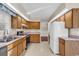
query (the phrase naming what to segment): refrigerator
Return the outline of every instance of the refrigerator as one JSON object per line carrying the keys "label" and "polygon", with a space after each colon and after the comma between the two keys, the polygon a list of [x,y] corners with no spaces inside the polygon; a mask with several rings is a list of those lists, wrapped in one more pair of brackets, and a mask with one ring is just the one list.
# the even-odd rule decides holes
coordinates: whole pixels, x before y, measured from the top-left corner
{"label": "refrigerator", "polygon": [[65,28],[65,23],[64,22],[60,22],[56,21],[52,23],[51,22],[50,28],[51,26],[50,30],[51,28],[50,33],[50,40],[48,41],[50,41],[49,45],[51,49],[54,54],[59,54],[59,37],[68,37],[68,29]]}

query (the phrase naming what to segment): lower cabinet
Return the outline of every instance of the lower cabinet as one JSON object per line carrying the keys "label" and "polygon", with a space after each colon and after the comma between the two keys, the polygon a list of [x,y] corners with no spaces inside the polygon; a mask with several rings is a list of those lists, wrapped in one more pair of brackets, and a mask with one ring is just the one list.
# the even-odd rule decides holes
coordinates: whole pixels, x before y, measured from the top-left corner
{"label": "lower cabinet", "polygon": [[33,43],[39,43],[40,41],[40,34],[30,34],[30,42]]}
{"label": "lower cabinet", "polygon": [[19,44],[18,45],[18,50],[17,48],[18,52],[18,57],[23,51],[22,43],[21,43]]}
{"label": "lower cabinet", "polygon": [[59,41],[59,54],[63,56],[65,55],[65,41],[64,40],[60,38]]}
{"label": "lower cabinet", "polygon": [[21,55],[24,50],[25,50],[26,46],[26,37],[24,37],[8,45],[7,48],[8,51],[7,52],[8,54],[6,55],[11,56],[17,56]]}
{"label": "lower cabinet", "polygon": [[69,38],[71,37],[67,38],[61,37],[59,39],[59,54],[62,56],[79,56],[79,39],[77,38]]}
{"label": "lower cabinet", "polygon": [[8,56],[17,56],[17,46],[8,51]]}
{"label": "lower cabinet", "polygon": [[1,47],[0,50],[0,56],[7,56],[7,47],[5,46],[3,47]]}
{"label": "lower cabinet", "polygon": [[25,50],[26,46],[26,39],[22,42],[23,46],[23,50]]}

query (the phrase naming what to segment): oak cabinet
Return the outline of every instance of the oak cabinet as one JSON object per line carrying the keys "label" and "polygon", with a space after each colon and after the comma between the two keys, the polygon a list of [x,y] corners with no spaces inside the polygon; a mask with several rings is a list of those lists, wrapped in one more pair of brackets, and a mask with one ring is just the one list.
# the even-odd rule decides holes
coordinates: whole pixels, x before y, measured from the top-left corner
{"label": "oak cabinet", "polygon": [[30,24],[28,25],[30,25],[30,29],[40,29],[40,22],[31,22],[30,20]]}
{"label": "oak cabinet", "polygon": [[68,28],[72,28],[73,26],[73,21],[72,14],[72,10],[68,12],[65,14],[65,27]]}
{"label": "oak cabinet", "polygon": [[63,21],[64,23],[64,18],[65,18],[63,14],[62,16],[61,16],[56,20],[59,21]]}
{"label": "oak cabinet", "polygon": [[8,51],[8,56],[17,56],[17,46]]}
{"label": "oak cabinet", "polygon": [[18,49],[18,57],[23,51],[22,43],[20,43],[20,45],[19,43],[17,47],[18,47],[17,51]]}
{"label": "oak cabinet", "polygon": [[17,16],[17,22],[18,20],[17,27],[19,29],[21,29],[22,19],[20,16]]}
{"label": "oak cabinet", "polygon": [[79,28],[79,9],[78,8],[74,9],[76,8],[72,9],[65,14],[65,24],[66,28]]}
{"label": "oak cabinet", "polygon": [[59,54],[62,56],[79,56],[79,39],[74,37],[75,38],[72,38],[68,37],[70,38],[60,37],[59,40]]}
{"label": "oak cabinet", "polygon": [[79,28],[79,9],[74,9],[72,10],[73,12],[73,28]]}
{"label": "oak cabinet", "polygon": [[21,17],[19,16],[11,16],[11,27],[14,29],[20,29],[21,27]]}
{"label": "oak cabinet", "polygon": [[22,24],[26,24],[26,20],[24,19],[22,19]]}
{"label": "oak cabinet", "polygon": [[11,50],[13,48],[18,45],[18,41],[16,41],[12,43],[7,46],[7,50]]}
{"label": "oak cabinet", "polygon": [[26,38],[24,38],[22,43],[23,47],[23,50],[25,50],[26,46]]}
{"label": "oak cabinet", "polygon": [[17,22],[17,17],[15,16],[11,16],[11,27],[16,29],[17,28],[17,24],[18,20]]}
{"label": "oak cabinet", "polygon": [[8,45],[7,48],[8,52],[7,50],[8,53],[8,56],[17,56],[21,55],[24,50],[25,50],[26,46],[26,37],[24,37]]}
{"label": "oak cabinet", "polygon": [[40,29],[40,22],[34,21],[27,21],[18,15],[16,16],[12,16],[11,19],[11,27],[15,29],[22,29],[20,28],[27,29]]}
{"label": "oak cabinet", "polygon": [[40,34],[30,34],[30,42],[35,43],[39,43],[40,41]]}
{"label": "oak cabinet", "polygon": [[65,55],[65,41],[64,40],[60,38],[59,41],[59,54],[63,56]]}
{"label": "oak cabinet", "polygon": [[18,16],[12,16],[11,19],[11,27],[14,29],[22,29],[20,28],[27,29],[40,29],[40,22],[32,21],[27,21],[21,17],[17,15]]}
{"label": "oak cabinet", "polygon": [[65,19],[64,15],[59,18],[61,19],[59,20],[64,21],[64,17]]}

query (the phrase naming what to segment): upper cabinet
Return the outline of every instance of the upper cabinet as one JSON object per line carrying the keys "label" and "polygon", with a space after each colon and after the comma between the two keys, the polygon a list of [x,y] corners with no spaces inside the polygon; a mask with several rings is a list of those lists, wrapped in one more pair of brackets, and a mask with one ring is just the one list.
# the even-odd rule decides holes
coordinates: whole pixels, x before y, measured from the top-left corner
{"label": "upper cabinet", "polygon": [[12,16],[11,19],[12,17],[11,22],[11,27],[15,29],[22,29],[20,28],[25,29],[40,29],[40,22],[32,21],[27,21],[21,17],[17,15],[18,16]]}
{"label": "upper cabinet", "polygon": [[56,20],[59,21],[64,21],[64,17],[65,18],[63,14],[62,16],[61,16]]}
{"label": "upper cabinet", "polygon": [[56,21],[64,21],[65,23],[65,28],[79,28],[79,8],[74,8],[72,9],[66,13],[55,20]]}
{"label": "upper cabinet", "polygon": [[19,16],[11,16],[11,27],[14,29],[20,29],[21,27],[21,17]]}
{"label": "upper cabinet", "polygon": [[72,13],[73,15],[72,11],[72,10],[68,12],[65,14],[65,27],[68,28],[72,28],[73,26],[73,18]]}
{"label": "upper cabinet", "polygon": [[33,22],[31,20],[29,25],[31,26],[28,28],[33,29],[40,29],[40,22]]}
{"label": "upper cabinet", "polygon": [[79,28],[79,9],[74,9],[72,10],[73,12],[73,28]]}
{"label": "upper cabinet", "polygon": [[17,26],[18,24],[17,28],[20,29],[21,28],[22,18],[19,16],[17,16],[17,23],[18,21]]}
{"label": "upper cabinet", "polygon": [[17,18],[16,16],[11,16],[11,28],[17,28],[17,21],[18,23]]}
{"label": "upper cabinet", "polygon": [[65,16],[65,22],[66,28],[79,28],[79,9],[77,8],[78,9],[73,9],[66,13]]}

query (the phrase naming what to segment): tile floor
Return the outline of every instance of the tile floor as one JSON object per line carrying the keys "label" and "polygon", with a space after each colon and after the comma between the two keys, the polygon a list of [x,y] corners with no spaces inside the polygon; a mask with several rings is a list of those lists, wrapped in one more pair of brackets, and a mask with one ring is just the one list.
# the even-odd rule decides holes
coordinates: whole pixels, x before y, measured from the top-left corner
{"label": "tile floor", "polygon": [[40,43],[31,43],[28,48],[25,52],[24,54],[23,52],[23,56],[54,56],[54,55],[49,48],[48,42],[42,42]]}

